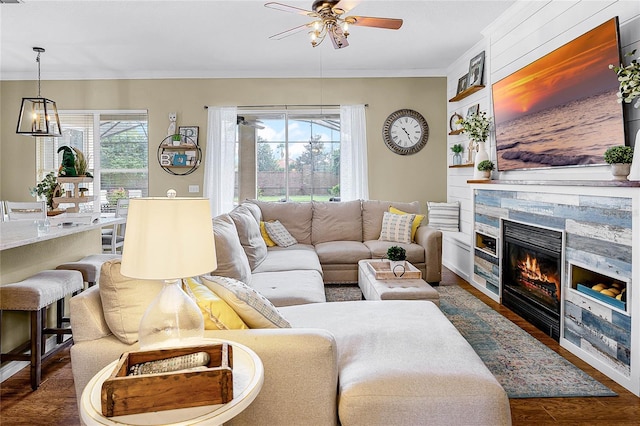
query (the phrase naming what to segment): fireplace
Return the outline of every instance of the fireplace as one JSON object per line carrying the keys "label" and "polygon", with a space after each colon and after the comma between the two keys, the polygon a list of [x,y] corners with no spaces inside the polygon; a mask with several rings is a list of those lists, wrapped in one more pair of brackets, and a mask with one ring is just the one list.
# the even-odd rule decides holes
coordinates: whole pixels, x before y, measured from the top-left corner
{"label": "fireplace", "polygon": [[502,220],[503,251],[501,275],[502,304],[514,311],[535,326],[556,340],[559,340],[560,332],[561,281],[562,250],[563,236],[562,232],[507,220]]}

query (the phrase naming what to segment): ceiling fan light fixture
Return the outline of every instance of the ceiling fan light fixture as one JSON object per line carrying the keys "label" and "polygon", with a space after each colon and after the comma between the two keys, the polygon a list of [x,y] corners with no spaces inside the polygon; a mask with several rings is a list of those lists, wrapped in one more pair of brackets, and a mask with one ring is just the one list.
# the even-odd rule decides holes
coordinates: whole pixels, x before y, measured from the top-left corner
{"label": "ceiling fan light fixture", "polygon": [[36,61],[38,65],[38,96],[34,97],[22,98],[21,108],[19,113],[16,134],[39,137],[58,137],[62,136],[58,112],[55,101],[41,97],[40,64],[40,54],[46,50],[39,47],[32,47],[37,54]]}

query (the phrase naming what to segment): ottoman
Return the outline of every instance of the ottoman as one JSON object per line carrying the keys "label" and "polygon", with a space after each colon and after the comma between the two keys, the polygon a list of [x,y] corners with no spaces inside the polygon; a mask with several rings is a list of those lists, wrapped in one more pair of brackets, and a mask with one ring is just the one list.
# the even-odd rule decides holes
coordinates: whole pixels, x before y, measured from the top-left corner
{"label": "ottoman", "polygon": [[376,260],[366,259],[358,262],[358,284],[366,300],[429,300],[439,306],[439,293],[425,281],[421,279],[411,279],[407,278],[391,279],[377,279],[368,264],[370,262],[379,262],[382,260]]}

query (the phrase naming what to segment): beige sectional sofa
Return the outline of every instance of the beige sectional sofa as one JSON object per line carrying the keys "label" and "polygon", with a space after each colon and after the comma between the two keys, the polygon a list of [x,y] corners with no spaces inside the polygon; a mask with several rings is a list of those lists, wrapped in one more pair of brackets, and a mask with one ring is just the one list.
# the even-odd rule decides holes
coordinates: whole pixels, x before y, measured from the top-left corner
{"label": "beige sectional sofa", "polygon": [[[434,304],[428,301],[379,301],[325,302],[322,276],[328,274],[341,281],[357,275],[357,260],[346,257],[352,247],[379,254],[383,249],[372,239],[376,221],[369,214],[374,206],[380,213],[388,208],[387,202],[361,202],[360,220],[354,203],[326,206],[309,206],[298,203],[276,205],[247,201],[229,214],[218,216],[213,221],[218,261],[217,274],[242,280],[271,300],[293,328],[234,330],[205,330],[205,336],[226,339],[248,346],[260,356],[265,368],[264,385],[256,400],[230,423],[252,425],[350,425],[431,424],[506,425],[511,423],[508,397],[505,392],[470,346]],[[119,265],[116,261],[105,264],[99,284],[71,299],[71,320],[75,344],[71,349],[72,367],[78,401],[84,388],[93,375],[124,352],[138,349],[136,329],[144,309],[159,290],[149,291],[149,287],[134,283],[112,272]],[[296,246],[264,248],[256,237],[259,220],[279,219],[299,242]],[[335,219],[348,211],[353,223],[363,223],[363,235],[340,225]],[[434,274],[428,255],[422,261],[416,246],[411,260]],[[438,232],[427,229],[417,233],[423,241],[439,240]],[[345,245],[326,239],[336,228],[348,239]],[[328,255],[332,241],[335,250],[343,255]],[[129,331],[124,339],[122,329]]]}

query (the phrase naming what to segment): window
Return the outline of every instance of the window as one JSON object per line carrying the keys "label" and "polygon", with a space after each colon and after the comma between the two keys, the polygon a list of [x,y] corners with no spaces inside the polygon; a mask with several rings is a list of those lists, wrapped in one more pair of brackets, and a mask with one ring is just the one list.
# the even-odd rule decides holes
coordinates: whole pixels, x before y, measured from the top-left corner
{"label": "window", "polygon": [[62,138],[37,138],[37,178],[39,182],[50,170],[57,173],[61,160],[62,153],[57,153],[58,148],[65,145],[82,150],[88,163],[88,170],[95,178],[89,186],[88,196],[94,197],[94,204],[82,204],[79,211],[100,211],[104,213],[114,213],[118,198],[129,197],[142,197],[148,195],[148,123],[146,111],[137,112],[60,112],[60,119],[62,130]]}
{"label": "window", "polygon": [[257,188],[256,195],[258,199],[268,201],[326,201],[339,198],[340,166],[340,116],[337,110],[328,112],[301,112],[261,113],[247,114],[239,111],[239,115],[244,115],[247,123],[240,126],[252,126],[255,130],[256,151],[255,164]]}

